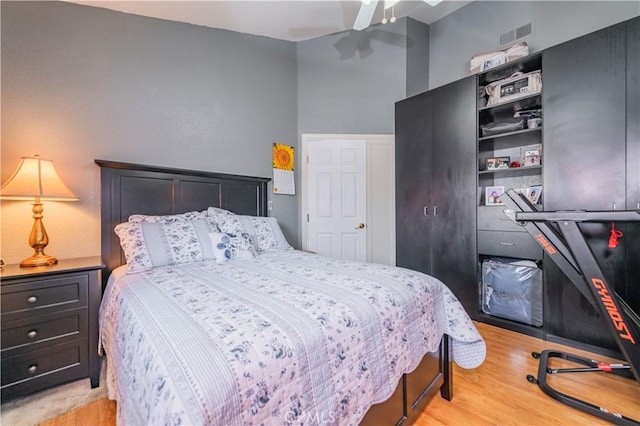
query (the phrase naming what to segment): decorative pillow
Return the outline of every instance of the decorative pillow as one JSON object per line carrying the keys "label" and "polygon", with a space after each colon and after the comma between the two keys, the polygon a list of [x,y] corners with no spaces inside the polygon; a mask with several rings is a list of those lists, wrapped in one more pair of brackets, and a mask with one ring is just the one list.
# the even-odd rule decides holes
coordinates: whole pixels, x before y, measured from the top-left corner
{"label": "decorative pillow", "polygon": [[[207,215],[209,220],[213,222],[218,228],[219,231],[226,232],[230,231],[222,231],[218,224],[221,221],[226,221],[230,217],[237,216],[230,211],[223,209],[215,207],[209,207],[207,211]],[[230,233],[237,234],[242,232],[242,228],[236,228]]]}
{"label": "decorative pillow", "polygon": [[247,234],[233,234],[217,232],[209,234],[210,239],[213,247],[216,260],[219,263],[224,263],[228,261],[236,259],[251,258],[255,257],[255,252]]}
{"label": "decorative pillow", "polygon": [[224,213],[216,213],[212,216],[212,220],[217,226],[221,232],[233,234],[240,234],[245,233],[249,234],[249,238],[254,245],[255,249],[255,244],[251,238],[250,232],[245,229],[240,221],[240,216],[237,215],[230,212],[226,212]]}
{"label": "decorative pillow", "polygon": [[236,234],[247,233],[252,244],[256,252],[261,252],[271,250],[293,249],[286,240],[280,228],[276,219],[272,217],[265,217],[238,215],[225,210],[214,208],[210,208],[209,213],[221,232]]}
{"label": "decorative pillow", "polygon": [[162,223],[168,223],[178,221],[190,220],[199,219],[204,219],[209,217],[208,210],[202,211],[193,211],[179,214],[171,215],[156,215],[158,216],[149,215],[135,214],[130,216],[128,220],[130,222],[139,222]]}
{"label": "decorative pillow", "polygon": [[120,243],[126,258],[128,269],[127,273],[137,273],[158,266],[197,262],[209,259],[215,259],[214,251],[209,234],[218,231],[209,220],[201,219],[194,220],[170,221],[166,223],[146,222],[127,222],[117,225],[114,230],[120,239]]}

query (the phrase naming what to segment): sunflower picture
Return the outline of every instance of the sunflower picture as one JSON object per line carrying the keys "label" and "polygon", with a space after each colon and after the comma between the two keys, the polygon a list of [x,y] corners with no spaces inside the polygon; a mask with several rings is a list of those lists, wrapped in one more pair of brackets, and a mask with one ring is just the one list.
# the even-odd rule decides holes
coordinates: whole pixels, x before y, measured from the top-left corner
{"label": "sunflower picture", "polygon": [[277,143],[273,143],[273,168],[282,170],[293,171],[294,167],[294,147]]}

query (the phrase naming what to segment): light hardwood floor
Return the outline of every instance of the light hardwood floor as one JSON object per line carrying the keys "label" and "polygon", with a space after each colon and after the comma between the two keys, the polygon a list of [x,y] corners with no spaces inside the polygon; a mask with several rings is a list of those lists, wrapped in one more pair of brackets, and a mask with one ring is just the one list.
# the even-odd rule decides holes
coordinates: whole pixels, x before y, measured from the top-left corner
{"label": "light hardwood floor", "polygon": [[[531,356],[531,352],[540,352],[546,349],[557,349],[602,361],[616,362],[608,358],[545,341],[481,323],[476,323],[487,344],[487,357],[482,366],[473,370],[464,370],[454,365],[454,399],[450,401],[435,397],[415,424],[420,426],[461,425],[603,425],[608,423],[598,418],[564,405],[543,393],[538,386],[527,381],[527,374],[537,375],[538,361]],[[548,378],[548,383],[558,390],[640,421],[640,386],[638,382],[597,372],[585,373],[560,374]],[[104,399],[43,423],[42,426],[82,425],[115,426],[116,403]],[[562,367],[565,362],[555,357],[553,367]]]}

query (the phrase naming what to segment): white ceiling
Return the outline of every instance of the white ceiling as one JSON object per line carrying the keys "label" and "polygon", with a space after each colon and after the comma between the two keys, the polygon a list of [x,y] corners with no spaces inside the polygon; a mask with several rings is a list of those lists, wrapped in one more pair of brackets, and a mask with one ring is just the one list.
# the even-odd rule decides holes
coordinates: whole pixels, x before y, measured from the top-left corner
{"label": "white ceiling", "polygon": [[[188,1],[176,0],[172,1],[144,0],[129,1],[107,0],[96,1],[78,0],[71,2],[145,16],[200,25],[290,41],[301,41],[351,29],[362,2],[358,0],[203,0]],[[431,6],[421,0],[401,0],[394,6],[395,16],[399,18],[407,16],[427,24],[434,22],[473,1],[446,0],[435,6]],[[372,24],[380,23],[383,12],[383,1],[379,1]]]}

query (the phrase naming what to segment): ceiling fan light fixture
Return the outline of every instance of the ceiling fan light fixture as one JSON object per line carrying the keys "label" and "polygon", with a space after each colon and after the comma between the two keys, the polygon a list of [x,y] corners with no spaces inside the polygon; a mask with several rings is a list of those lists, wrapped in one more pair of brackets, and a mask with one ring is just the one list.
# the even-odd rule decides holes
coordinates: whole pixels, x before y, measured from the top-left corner
{"label": "ceiling fan light fixture", "polygon": [[369,5],[371,0],[361,0],[361,2],[365,5]]}
{"label": "ceiling fan light fixture", "polygon": [[435,6],[442,2],[444,0],[424,0],[425,2],[431,6]]}

